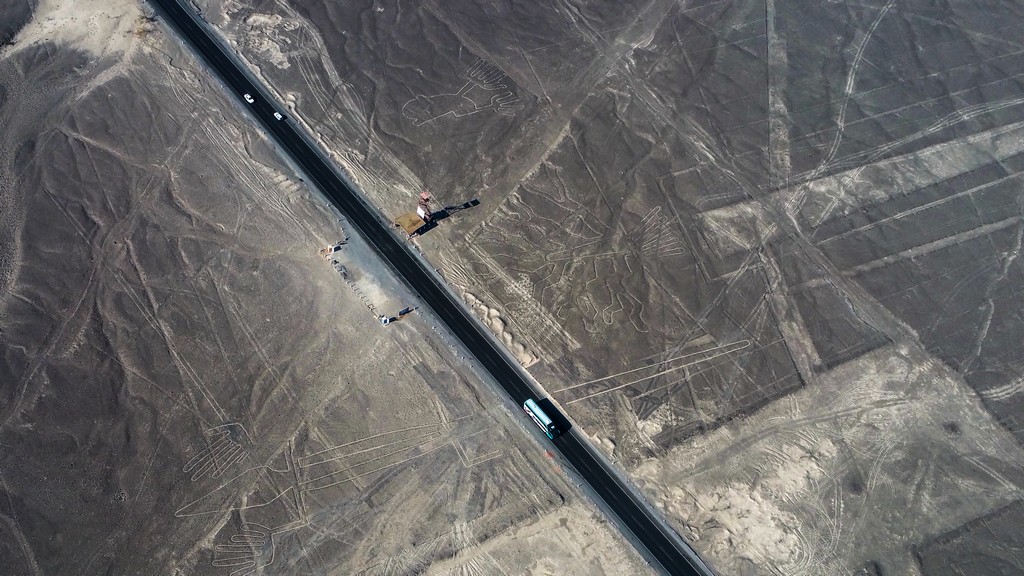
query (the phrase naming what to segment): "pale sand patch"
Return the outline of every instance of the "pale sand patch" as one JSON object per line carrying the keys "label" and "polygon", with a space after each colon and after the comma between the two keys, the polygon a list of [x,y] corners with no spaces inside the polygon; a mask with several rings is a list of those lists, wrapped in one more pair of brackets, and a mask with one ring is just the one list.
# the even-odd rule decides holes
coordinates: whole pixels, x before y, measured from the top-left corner
{"label": "pale sand patch", "polygon": [[809,575],[852,573],[872,560],[894,575],[917,573],[910,547],[1024,496],[1024,451],[981,405],[975,393],[944,365],[920,351],[889,346],[821,375],[817,384],[801,390],[742,421],[737,421],[673,449],[667,456],[646,461],[634,471],[638,483],[721,573]]}
{"label": "pale sand patch", "polygon": [[134,33],[143,15],[140,4],[135,0],[40,0],[33,18],[19,33],[11,45],[5,51],[14,52],[37,43],[52,42],[61,47],[85,51],[97,57],[118,53],[123,54],[129,49],[136,38]]}
{"label": "pale sand patch", "polygon": [[713,523],[716,534],[712,538],[699,539],[698,534],[710,532],[706,530],[684,534],[694,542],[701,555],[709,560],[724,574],[738,573],[735,566],[720,559],[736,557],[752,560],[757,565],[792,563],[801,542],[790,528],[798,522],[798,517],[779,508],[776,503],[759,491],[751,490],[744,483],[733,483],[699,495],[692,485],[677,487],[665,487],[659,495],[663,509],[670,517],[698,520],[705,524]]}
{"label": "pale sand patch", "polygon": [[538,356],[529,349],[526,344],[517,339],[508,326],[508,322],[497,309],[487,306],[483,301],[470,292],[464,292],[463,297],[474,313],[506,347],[523,366],[528,367],[538,361]]}
{"label": "pale sand patch", "polygon": [[453,558],[436,563],[426,571],[427,575],[441,576],[471,574],[499,574],[529,576],[607,576],[651,574],[652,570],[641,562],[638,555],[621,553],[623,544],[621,535],[603,519],[577,501],[475,546],[463,546]]}
{"label": "pale sand patch", "polygon": [[[1018,122],[926,148],[922,150],[851,169],[780,191],[779,200],[801,225],[815,227],[827,219],[847,215],[865,206],[879,203],[900,195],[907,194],[988,164],[1021,153],[1024,149],[1024,122]],[[775,215],[769,212],[757,201],[750,200],[700,213],[701,220],[707,228],[706,237],[717,253],[725,255],[753,250],[775,239],[780,231]]]}
{"label": "pale sand patch", "polygon": [[664,404],[656,408],[646,419],[638,420],[638,427],[643,434],[649,437],[657,436],[664,429],[665,425],[672,421],[672,411],[669,404]]}
{"label": "pale sand patch", "polygon": [[280,69],[286,69],[290,67],[290,63],[282,50],[282,44],[291,51],[296,47],[288,45],[292,42],[287,36],[280,35],[279,30],[292,31],[298,27],[298,23],[292,20],[284,20],[280,15],[253,14],[245,19],[245,24],[249,27],[242,37],[242,41],[254,52],[258,54],[264,59]]}

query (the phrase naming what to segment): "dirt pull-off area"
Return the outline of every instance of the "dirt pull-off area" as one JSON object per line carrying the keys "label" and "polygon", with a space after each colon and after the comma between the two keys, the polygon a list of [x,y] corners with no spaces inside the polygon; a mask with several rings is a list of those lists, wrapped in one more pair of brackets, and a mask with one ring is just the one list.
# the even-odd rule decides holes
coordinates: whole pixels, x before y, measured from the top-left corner
{"label": "dirt pull-off area", "polygon": [[[245,114],[143,6],[130,0],[51,1],[20,3],[0,57],[0,297],[0,573],[15,575],[68,574],[338,574],[637,574],[648,570],[631,546],[602,518],[534,439],[537,433],[485,383],[422,307],[384,328],[376,315],[419,305],[361,241],[292,170]],[[341,239],[338,251],[327,261],[317,251]]]}

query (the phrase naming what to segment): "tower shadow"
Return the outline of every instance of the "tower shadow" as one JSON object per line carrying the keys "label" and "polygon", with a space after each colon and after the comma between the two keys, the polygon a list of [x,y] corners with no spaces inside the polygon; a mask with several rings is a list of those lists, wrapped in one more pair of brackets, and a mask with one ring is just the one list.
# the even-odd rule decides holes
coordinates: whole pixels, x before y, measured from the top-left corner
{"label": "tower shadow", "polygon": [[437,227],[439,222],[452,216],[458,212],[478,206],[481,202],[477,199],[473,199],[460,205],[451,206],[447,206],[431,213],[429,222],[427,222],[415,232],[412,236],[421,236],[427,233]]}

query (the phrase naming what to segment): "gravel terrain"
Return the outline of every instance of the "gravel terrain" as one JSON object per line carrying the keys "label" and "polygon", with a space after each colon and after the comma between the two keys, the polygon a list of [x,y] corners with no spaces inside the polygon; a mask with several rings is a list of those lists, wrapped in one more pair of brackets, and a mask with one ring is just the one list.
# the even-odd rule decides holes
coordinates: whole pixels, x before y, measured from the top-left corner
{"label": "gravel terrain", "polygon": [[[418,309],[385,329],[376,316],[418,304],[355,234],[283,160],[243,111],[144,6],[130,0],[0,2],[5,17],[0,58],[0,390],[0,573],[14,575],[69,574],[602,574],[645,574],[644,562],[546,453],[522,414],[504,404],[431,317]],[[319,257],[319,249],[342,240],[332,262]]]}
{"label": "gravel terrain", "polygon": [[943,554],[961,555],[963,574],[1001,573],[993,566],[1021,566],[1021,552],[1008,532],[989,539],[971,534],[1008,530],[1009,521],[990,520],[1023,498],[1021,403],[1024,396],[1020,254],[1023,139],[1020,30],[1024,15],[1015,2],[946,3],[875,1],[860,4],[638,1],[525,3],[218,1],[198,2],[203,11],[389,216],[411,211],[419,191],[429,188],[441,208],[478,198],[480,205],[454,214],[414,241],[581,428],[619,462],[723,574],[946,574]]}

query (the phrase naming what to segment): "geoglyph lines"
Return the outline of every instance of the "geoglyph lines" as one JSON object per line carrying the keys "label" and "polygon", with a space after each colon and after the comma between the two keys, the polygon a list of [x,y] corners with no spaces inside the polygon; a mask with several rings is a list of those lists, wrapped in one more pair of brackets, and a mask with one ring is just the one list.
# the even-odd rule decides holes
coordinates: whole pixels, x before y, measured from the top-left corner
{"label": "geoglyph lines", "polygon": [[1004,401],[1024,392],[1024,379],[1018,378],[1012,382],[979,392],[983,399],[990,401]]}
{"label": "geoglyph lines", "polygon": [[216,417],[221,421],[227,421],[227,415],[212,393],[188,362],[171,343],[171,339],[161,320],[156,317],[158,299],[154,295],[150,287],[146,282],[137,261],[133,261],[148,300],[149,306],[144,305],[142,297],[134,290],[122,273],[118,272],[113,275],[124,290],[124,292],[157,333],[161,335],[173,360],[181,379],[181,383],[186,393],[185,395],[191,404],[191,410],[201,421],[205,420],[199,408],[199,402],[195,395],[196,390],[215,413]]}
{"label": "geoglyph lines", "polygon": [[[881,121],[886,117],[894,116],[898,119],[902,117],[902,113],[923,107],[930,110],[941,106],[943,102],[954,101],[962,102],[973,92],[983,89],[991,89],[1002,83],[1019,83],[1024,73],[1009,76],[986,82],[980,82],[964,89],[953,91],[934,97],[916,100],[908,104],[885,109],[873,115],[868,115],[846,123],[847,128],[864,123]],[[835,128],[823,128],[802,133],[796,141],[803,142],[816,137],[824,135]],[[1010,56],[1017,56],[1024,54],[1022,50],[988,59],[981,63],[986,64]],[[893,87],[888,85],[881,88],[876,88],[853,94],[858,97],[867,97],[882,89]],[[801,172],[800,177],[804,179],[811,179],[822,175],[815,172],[816,168]],[[814,107],[823,107],[842,101],[837,99],[823,102]],[[947,70],[947,72],[961,68],[977,66],[977,63]],[[888,124],[896,122],[886,120]],[[974,107],[980,105],[972,105],[968,107]],[[955,111],[949,115],[956,115]]]}
{"label": "geoglyph lines", "polygon": [[660,369],[624,383],[600,390],[563,402],[565,404],[570,404],[632,386],[652,379],[656,377],[686,369],[705,362],[744,350],[752,345],[751,340],[744,339],[735,342],[685,354],[666,360],[577,384],[551,392],[552,395],[563,394],[567,391],[608,381],[619,377],[662,367],[668,364],[682,360],[682,364]]}
{"label": "geoglyph lines", "polygon": [[607,235],[590,227],[587,218],[581,215],[573,222],[589,228],[588,232],[597,232],[597,235],[587,236],[580,234],[573,235],[580,239],[580,243],[553,251],[544,257],[547,263],[559,262],[608,259],[630,255],[638,256],[665,257],[680,255],[686,253],[687,248],[682,239],[673,232],[672,224],[674,220],[660,214],[662,206],[655,206],[637,224],[627,231],[621,236],[629,248],[607,250],[595,253],[579,253],[582,249],[592,246],[601,246],[604,241],[616,242],[614,239],[607,240]]}
{"label": "geoglyph lines", "polygon": [[1003,220],[983,225],[967,230],[892,254],[842,270],[841,274],[846,277],[853,277],[906,260],[912,260],[951,246],[963,243],[976,238],[987,236],[1012,226],[1019,226],[1024,217],[1015,216]]}
{"label": "geoglyph lines", "polygon": [[941,118],[927,128],[904,137],[856,154],[844,157],[828,167],[834,169],[840,169],[856,166],[859,162],[873,161],[894,149],[942,130],[983,115],[1019,105],[1024,104],[1024,96],[1015,98],[1009,98],[989,103],[973,105],[956,111]]}
{"label": "geoglyph lines", "polygon": [[[910,152],[805,182],[779,192],[784,195],[785,211],[791,214],[799,213],[807,228],[815,228],[869,205],[880,204],[898,197],[908,196],[971,172],[984,169],[1021,153],[1021,133],[1024,122],[1019,122],[964,136],[961,141],[937,143],[915,152]],[[702,222],[711,233],[708,238],[716,250],[731,254],[772,240],[780,232],[768,229],[768,218],[761,208],[749,202],[702,212]],[[870,184],[880,178],[895,181],[893,186],[879,187]],[[1018,176],[1012,174],[992,184],[1007,185]],[[754,233],[743,233],[748,222],[756,229]],[[982,183],[975,192],[984,194],[987,185]],[[816,243],[819,233],[816,229],[812,236]],[[875,225],[868,224],[866,230]]]}
{"label": "geoglyph lines", "polygon": [[430,428],[436,428],[439,424],[434,424],[420,425],[381,433],[364,438],[348,442],[327,448],[297,459],[300,463],[311,458],[340,448],[349,446],[370,440],[404,432],[416,430],[420,430]]}
{"label": "geoglyph lines", "polygon": [[[301,481],[305,490],[318,490],[338,485],[380,471],[396,466],[422,456],[437,449],[435,448],[399,461],[389,463],[370,470],[357,473],[356,468],[370,463],[377,462],[398,454],[411,453],[413,449],[425,446],[430,442],[424,442],[411,446],[404,447],[358,463],[342,469],[332,471],[317,477]],[[325,484],[315,484],[323,480],[331,480]]]}
{"label": "geoglyph lines", "polygon": [[[475,457],[469,455],[462,441],[489,431],[491,427],[458,436],[454,435],[454,424],[474,421],[475,414],[432,424],[415,426],[379,434],[337,445],[297,459],[297,468],[306,479],[298,480],[302,491],[321,490],[389,469],[422,457],[450,445],[457,453],[463,465],[468,468],[500,456],[501,451],[497,450]],[[385,463],[367,470],[368,465],[380,463],[399,455],[408,455],[400,460]],[[337,462],[343,462],[341,469],[326,466]],[[417,432],[412,436],[394,438],[406,432]],[[335,452],[343,448],[349,449],[341,453]]]}
{"label": "geoglyph lines", "polygon": [[817,242],[819,246],[843,239],[852,235],[876,228],[887,223],[897,221],[903,218],[934,208],[963,197],[973,198],[975,193],[983,192],[1006,182],[1021,179],[1024,175],[1020,173],[1015,173],[998,178],[968,189],[944,196],[935,200],[921,204],[884,218],[878,219],[835,235],[827,237]]}
{"label": "geoglyph lines", "polygon": [[269,561],[264,566],[273,562],[273,554],[272,539],[268,527],[255,523],[245,523],[238,533],[230,537],[229,544],[217,544],[214,549],[216,555],[212,562],[213,567],[228,567],[237,569],[231,572],[231,576],[247,574],[256,569],[257,560],[266,553],[269,543]]}
{"label": "geoglyph lines", "polygon": [[497,458],[502,454],[501,449],[497,449],[479,456],[473,457],[470,456],[462,442],[472,437],[491,431],[494,427],[490,427],[452,440],[451,444],[456,451],[464,467],[469,468]]}
{"label": "geoglyph lines", "polygon": [[[1002,44],[1024,49],[1024,44],[975,30],[961,25],[954,27],[950,22],[946,22],[935,18],[931,18],[916,12],[910,12],[907,17],[925,22],[931,25],[958,32],[962,32],[966,35],[976,38],[992,42],[994,44]],[[1010,21],[1003,21],[1007,25],[988,30],[991,32],[999,32],[1008,29],[1017,30],[1020,25],[1016,22]],[[959,37],[956,39],[929,45],[928,48],[933,48],[947,43],[960,41]]]}
{"label": "geoglyph lines", "polygon": [[553,391],[551,393],[557,393],[576,388],[612,379],[621,376],[645,370],[678,360],[687,359],[697,356],[701,356],[709,352],[716,352],[736,345],[740,345],[740,349],[750,346],[750,340],[742,340],[728,345],[713,347],[703,350],[685,354],[672,358],[622,372],[606,376]]}
{"label": "geoglyph lines", "polygon": [[[290,519],[287,525],[308,523],[299,491],[294,480],[293,445],[289,441],[284,457],[285,468],[280,470],[273,467],[269,461],[259,465],[247,467],[229,477],[203,495],[180,507],[173,515],[178,518],[194,517],[246,512],[261,515],[273,515],[283,509]],[[193,458],[185,467],[189,472],[198,468],[219,476],[227,472],[228,466],[209,465],[215,453],[235,454],[228,463],[236,464],[247,458],[248,453],[239,453],[221,441],[217,452],[208,449],[197,458]],[[225,434],[245,435],[244,429],[238,422],[212,428],[206,435],[213,437],[221,437]],[[250,490],[254,483],[268,487],[268,491],[258,496]],[[198,479],[199,475],[195,474],[193,478]],[[205,463],[204,467],[196,463]]]}
{"label": "geoglyph lines", "polygon": [[1015,232],[1013,247],[1002,254],[998,273],[989,281],[984,293],[984,318],[980,326],[969,355],[963,361],[959,370],[963,373],[970,373],[972,368],[982,353],[996,309],[996,303],[995,294],[999,286],[1006,278],[1013,262],[1019,256],[1022,243],[1024,239],[1024,221],[1019,220]]}
{"label": "geoglyph lines", "polygon": [[[999,83],[1019,81],[1021,74],[1003,76],[993,81],[973,83],[967,88],[949,92],[940,96],[916,100],[906,105],[881,111],[881,115],[891,115],[918,106],[933,104],[943,99],[950,98],[956,98],[976,90],[990,87]],[[1024,50],[1017,50],[1004,53],[982,60],[945,68],[942,73],[947,74],[964,71],[970,68],[978,68],[984,65],[990,65],[995,62],[1024,54]],[[852,99],[871,96],[877,93],[895,87],[895,83],[875,85],[867,89],[849,94]],[[807,109],[814,110],[842,103],[848,97],[844,94],[830,99],[823,99]],[[814,136],[822,135],[835,129],[833,125],[804,133],[801,140]],[[918,81],[933,78],[940,73],[925,74],[910,78],[902,78],[901,82],[905,84],[909,81]],[[878,115],[863,117],[845,124],[847,128],[856,124],[873,120],[877,121]],[[894,57],[908,54],[889,54]],[[932,46],[941,46],[946,43],[940,43]]]}
{"label": "geoglyph lines", "polygon": [[235,568],[228,576],[249,576],[259,573],[275,561],[275,539],[284,534],[310,525],[308,519],[302,518],[273,528],[254,522],[242,522],[238,532],[230,537],[227,544],[218,544],[214,546],[214,557],[211,563],[214,567]]}
{"label": "geoglyph lines", "polygon": [[581,247],[573,247],[573,248],[561,251],[561,254],[557,253],[546,258],[550,262],[566,262],[584,260],[592,260],[609,259],[613,257],[633,254],[633,250],[620,250],[578,255],[571,252]]}
{"label": "geoglyph lines", "polygon": [[467,81],[456,93],[445,93],[428,96],[421,94],[416,96],[405,103],[402,108],[402,115],[412,120],[414,126],[421,126],[446,116],[460,118],[488,111],[504,116],[515,116],[522,107],[519,97],[508,86],[509,77],[501,70],[480,58],[464,73]]}
{"label": "geoglyph lines", "polygon": [[896,0],[890,0],[884,7],[872,23],[859,44],[852,64],[849,71],[844,91],[844,97],[840,104],[838,117],[836,122],[837,126],[835,137],[825,158],[814,172],[816,174],[827,169],[833,161],[840,145],[846,125],[845,119],[847,110],[854,88],[857,73],[863,58],[864,53],[871,38],[884,17],[894,4]]}
{"label": "geoglyph lines", "polygon": [[627,233],[627,238],[641,243],[638,250],[641,254],[648,253],[659,256],[667,256],[676,255],[686,250],[681,238],[672,233],[671,225],[673,220],[660,214],[662,207],[659,205],[649,211],[637,226]]}
{"label": "geoglyph lines", "polygon": [[221,506],[204,509],[198,505],[204,500],[212,499],[217,492],[225,490],[234,483],[244,481],[248,484],[250,473],[259,474],[267,469],[263,466],[257,466],[244,471],[236,475],[208,493],[179,508],[175,513],[174,517],[181,518],[214,515],[221,515],[233,512],[252,511],[267,508],[285,499],[288,495],[294,491],[294,487],[290,486],[278,492],[270,499],[259,503],[225,507]]}
{"label": "geoglyph lines", "polygon": [[[802,183],[792,200],[788,203],[791,213],[800,210],[811,192],[808,187],[827,171],[838,174],[846,170],[862,170],[892,151],[916,141],[975,118],[1024,104],[1024,98],[1016,97],[963,107],[936,120],[932,125],[903,137],[837,159],[833,157],[827,165],[823,163],[817,167],[792,177],[793,181]],[[889,109],[882,113],[855,120],[853,123],[872,121],[876,122],[888,115],[897,114],[905,110],[935,102],[940,102],[945,96],[915,102],[906,106]],[[1019,80],[1022,74],[949,93],[949,98],[964,100],[960,97],[973,91],[1003,82]],[[817,226],[824,222],[839,202],[837,196],[813,226]],[[997,135],[1017,125],[979,132],[979,135]],[[805,140],[816,135],[821,131],[806,134],[799,140]],[[978,136],[970,136],[967,141],[972,141]],[[847,128],[853,124],[846,124]]]}
{"label": "geoglyph lines", "polygon": [[[238,574],[249,573],[255,568],[273,562],[273,537],[311,524],[304,508],[304,497],[310,493],[346,483],[391,469],[451,446],[466,469],[499,457],[502,449],[490,450],[487,442],[478,438],[494,429],[493,422],[476,414],[457,418],[441,418],[435,423],[406,427],[335,445],[297,458],[290,443],[286,453],[273,455],[273,460],[241,469],[237,465],[249,459],[249,447],[252,442],[244,426],[234,421],[205,431],[206,446],[184,464],[183,471],[195,481],[204,478],[221,479],[219,485],[176,511],[175,516],[179,518],[246,512],[246,519],[278,517],[282,509],[289,520],[276,529],[251,521],[227,542],[215,547],[215,567],[238,568]],[[270,489],[255,498],[241,495],[255,482]],[[473,455],[465,443],[484,447],[483,454]]]}
{"label": "geoglyph lines", "polygon": [[1024,97],[1016,97],[975,105],[960,109],[940,118],[928,127],[898,139],[890,140],[884,144],[872,147],[834,160],[827,165],[805,172],[794,177],[794,181],[800,181],[805,185],[823,175],[826,170],[834,173],[848,169],[861,168],[865,165],[875,161],[892,151],[917,140],[925,138],[943,130],[978,117],[1012,107],[1024,105]]}
{"label": "geoglyph lines", "polygon": [[[739,377],[745,379],[745,383],[752,387],[744,393],[736,394],[735,389],[741,383],[737,380],[732,382],[728,389],[720,388],[720,395],[736,405],[748,404],[753,398],[763,397],[766,391],[777,391],[785,389],[779,383],[784,382],[784,378],[776,378],[767,385],[758,387],[751,376],[739,369]],[[709,373],[718,373],[720,367],[716,365],[702,365],[699,369],[691,371],[692,366],[688,366],[684,373],[683,377],[649,389],[632,397],[635,400],[652,396],[664,390],[669,389],[681,383],[687,383],[691,396],[691,400],[696,407],[698,401],[693,396],[693,382],[699,377]],[[781,339],[765,346],[765,348],[782,342]],[[732,364],[739,366],[735,359],[731,359]]]}
{"label": "geoglyph lines", "polygon": [[[386,459],[386,458],[424,446],[441,434],[438,430],[416,437],[402,439],[343,454],[330,458],[307,463],[299,463],[300,469],[308,469],[330,463],[345,460],[360,455],[369,453],[371,457],[360,461],[340,470],[331,471],[321,475],[303,481],[303,484],[309,484],[353,469],[360,466]],[[388,450],[381,454],[380,450]]]}
{"label": "geoglyph lines", "polygon": [[234,465],[243,461],[248,455],[247,447],[242,445],[242,440],[251,445],[248,434],[243,426],[236,422],[230,422],[210,429],[205,432],[207,445],[188,461],[182,470],[185,474],[192,473],[191,480],[195,481],[208,474],[210,478],[218,478]]}

